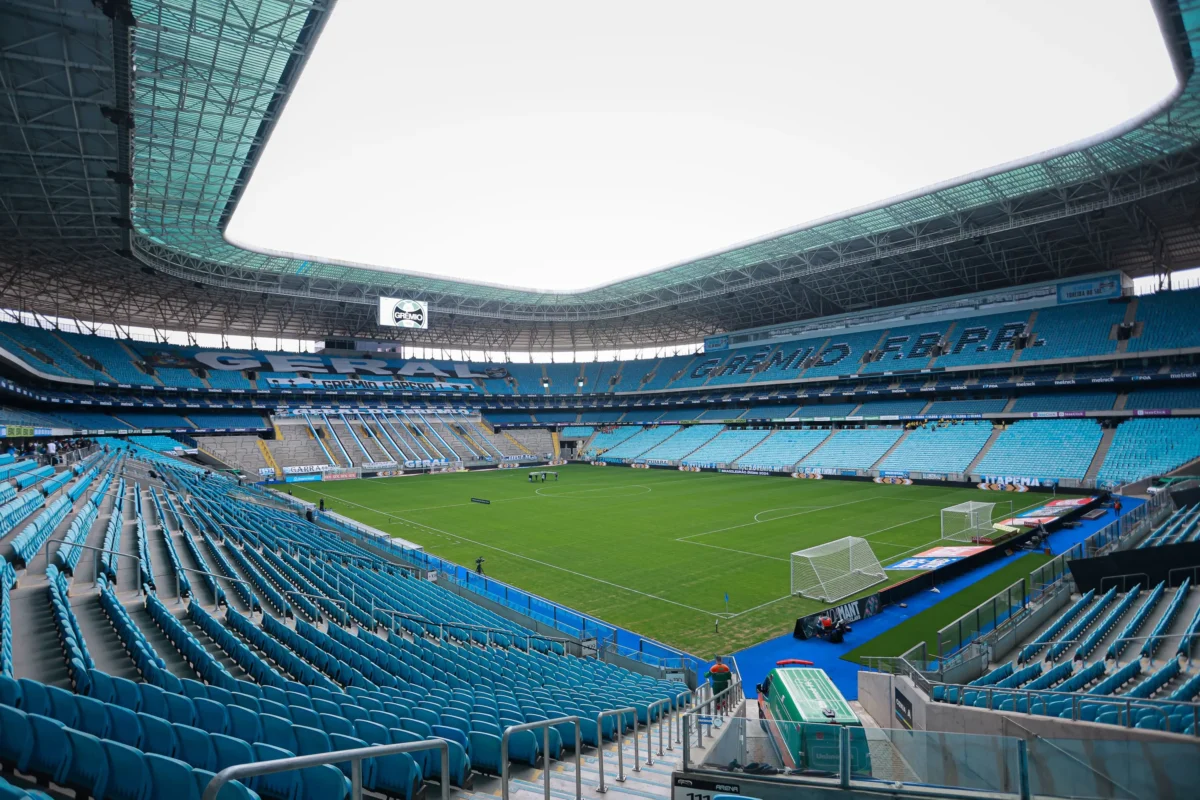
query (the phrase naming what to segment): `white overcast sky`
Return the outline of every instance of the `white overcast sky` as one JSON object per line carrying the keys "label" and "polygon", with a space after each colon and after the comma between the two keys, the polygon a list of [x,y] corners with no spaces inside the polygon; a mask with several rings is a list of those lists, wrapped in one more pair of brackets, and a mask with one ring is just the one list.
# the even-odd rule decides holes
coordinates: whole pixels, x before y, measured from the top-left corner
{"label": "white overcast sky", "polygon": [[231,242],[253,249],[545,291],[580,290],[688,260],[745,241],[1094,136],[1145,112],[1171,93],[1176,82],[1149,0],[905,0],[714,2],[707,0],[612,0],[601,5],[544,0],[417,2],[409,0],[339,0],[278,124],[226,233]]}

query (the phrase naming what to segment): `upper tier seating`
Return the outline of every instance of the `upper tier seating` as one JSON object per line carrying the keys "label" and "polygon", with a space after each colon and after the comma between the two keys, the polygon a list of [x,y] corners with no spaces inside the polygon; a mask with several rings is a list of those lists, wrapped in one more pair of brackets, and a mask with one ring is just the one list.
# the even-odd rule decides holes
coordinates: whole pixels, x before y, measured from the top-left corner
{"label": "upper tier seating", "polygon": [[743,408],[709,408],[697,415],[696,419],[711,420],[731,420],[741,418],[747,409]]}
{"label": "upper tier seating", "polygon": [[992,423],[983,421],[964,421],[958,423],[942,426],[935,423],[928,423],[910,431],[906,437],[878,467],[882,470],[901,470],[944,473],[963,473],[985,445],[993,430]]}
{"label": "upper tier seating", "polygon": [[836,431],[821,447],[802,460],[800,466],[804,468],[830,468],[863,470],[871,468],[896,442],[904,432],[901,428],[869,428],[867,429],[844,429]]}
{"label": "upper tier seating", "polygon": [[203,428],[239,428],[258,429],[270,427],[261,414],[251,413],[189,411],[186,416],[197,426]]}
{"label": "upper tier seating", "polygon": [[1032,326],[1031,346],[1021,351],[1020,361],[1024,363],[1035,360],[1078,358],[1116,352],[1118,341],[1112,334],[1113,327],[1123,321],[1128,307],[1126,303],[1101,301],[1040,309]]}
{"label": "upper tier seating", "polygon": [[1200,418],[1134,418],[1122,422],[1117,429],[1098,475],[1097,480],[1119,485],[1166,473],[1200,457]]}
{"label": "upper tier seating", "polygon": [[173,413],[149,411],[137,411],[123,408],[113,412],[120,418],[131,425],[138,428],[195,428],[185,417]]}
{"label": "upper tier seating", "polygon": [[859,360],[863,353],[876,347],[883,337],[884,331],[874,330],[849,334],[836,334],[830,337],[827,344],[816,354],[814,362],[803,374],[803,378],[826,377],[855,374],[862,365]]}
{"label": "upper tier seating", "polygon": [[979,474],[990,475],[1070,479],[1084,479],[1103,434],[1099,423],[1089,419],[1050,419],[1046,420],[1023,420],[1014,423],[1001,433],[976,467]]}
{"label": "upper tier seating", "polygon": [[1142,352],[1200,346],[1200,328],[1197,324],[1197,309],[1200,302],[1200,292],[1194,290],[1168,291],[1138,297],[1137,319],[1144,323],[1141,335],[1131,339],[1128,346],[1128,352]]}
{"label": "upper tier seating", "polygon": [[257,381],[251,382],[242,371],[210,369],[207,380],[210,387],[229,390],[250,390],[257,387]]}
{"label": "upper tier seating", "polygon": [[943,339],[951,323],[946,320],[942,320],[889,329],[884,338],[877,344],[881,354],[879,358],[861,367],[860,374],[876,373],[895,370],[921,369],[928,365],[932,348],[937,343]]}
{"label": "upper tier seating", "polygon": [[676,434],[654,447],[643,453],[640,457],[650,460],[676,461],[680,459],[705,444],[719,434],[722,429],[721,425],[695,425],[678,430]]}
{"label": "upper tier seating", "polygon": [[7,425],[24,425],[38,427],[71,427],[64,424],[64,420],[50,415],[24,409],[0,406],[0,424]]}
{"label": "upper tier seating", "polygon": [[611,410],[587,411],[583,411],[580,415],[580,422],[585,423],[597,423],[615,422],[623,417],[624,411],[621,409],[609,409]]}
{"label": "upper tier seating", "polygon": [[793,466],[831,435],[828,430],[782,430],[773,432],[758,446],[749,451],[733,463],[736,467],[746,469],[757,469],[777,471],[791,470]]}
{"label": "upper tier seating", "polygon": [[662,425],[657,427],[643,429],[603,454],[603,459],[629,459],[638,457],[672,436],[681,428],[677,425]]}
{"label": "upper tier seating", "polygon": [[532,416],[527,412],[499,411],[489,411],[483,413],[490,423],[503,425],[506,424],[529,423],[533,422]]}
{"label": "upper tier seating", "polygon": [[106,373],[119,383],[137,386],[158,386],[159,382],[136,367],[128,350],[117,340],[101,336],[86,336],[78,334],[63,334],[78,351],[87,355],[102,364]]}
{"label": "upper tier seating", "polygon": [[760,443],[769,435],[770,431],[750,430],[726,430],[681,460],[684,465],[710,465],[730,463]]}
{"label": "upper tier seating", "polygon": [[950,350],[933,361],[932,365],[939,368],[1007,363],[1013,360],[1012,338],[1026,329],[1030,316],[1029,310],[964,318],[956,321],[953,328],[946,338]]}
{"label": "upper tier seating", "polygon": [[[64,343],[65,334],[46,330],[40,328],[12,323],[0,323],[0,346],[8,345],[13,354],[24,358],[35,367],[45,373],[86,380],[106,381],[107,377],[81,361],[75,351]],[[51,359],[53,363],[48,363],[21,348],[30,348]]]}
{"label": "upper tier seating", "polygon": [[643,359],[645,360],[627,361],[623,362],[620,367],[619,381],[613,387],[614,392],[633,392],[642,388],[642,379],[659,363],[659,359]]}
{"label": "upper tier seating", "polygon": [[[516,385],[514,390],[515,394],[546,394],[542,382],[544,377],[543,364],[506,364],[505,366],[511,378],[515,379]],[[495,383],[495,381],[489,381],[489,387]]]}
{"label": "upper tier seating", "polygon": [[534,414],[537,422],[548,423],[572,423],[577,421],[578,414],[574,411],[535,410]]}
{"label": "upper tier seating", "polygon": [[1117,398],[1116,393],[1071,393],[1069,394],[1057,394],[1035,395],[1017,398],[1010,410],[1015,413],[1049,411],[1089,411],[1112,410]]}
{"label": "upper tier seating", "polygon": [[77,411],[56,410],[55,415],[62,419],[66,427],[88,430],[125,430],[132,429],[130,425],[113,417],[109,413]]}

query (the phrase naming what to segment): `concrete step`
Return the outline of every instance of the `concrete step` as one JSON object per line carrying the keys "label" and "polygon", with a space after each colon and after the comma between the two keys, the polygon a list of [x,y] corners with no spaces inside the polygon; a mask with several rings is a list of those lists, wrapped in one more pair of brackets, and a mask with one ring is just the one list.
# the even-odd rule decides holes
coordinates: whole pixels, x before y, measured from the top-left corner
{"label": "concrete step", "polygon": [[22,586],[10,593],[13,635],[13,675],[17,678],[32,678],[48,684],[65,688],[70,687],[64,651],[59,641],[50,605],[48,584],[44,582],[35,583],[22,581]]}
{"label": "concrete step", "polygon": [[154,621],[149,612],[141,602],[124,605],[130,618],[139,629],[165,664],[165,668],[175,676],[181,678],[185,677],[194,679],[199,677]]}
{"label": "concrete step", "polygon": [[186,617],[180,617],[180,621],[188,632],[192,634],[206,651],[232,675],[239,679],[247,678],[247,674],[230,655],[220,648],[214,640],[210,637],[193,621]]}
{"label": "concrete step", "polygon": [[97,669],[114,676],[137,680],[138,674],[136,667],[124,648],[123,644],[100,605],[99,591],[88,590],[83,592],[72,592],[70,603],[80,629]]}

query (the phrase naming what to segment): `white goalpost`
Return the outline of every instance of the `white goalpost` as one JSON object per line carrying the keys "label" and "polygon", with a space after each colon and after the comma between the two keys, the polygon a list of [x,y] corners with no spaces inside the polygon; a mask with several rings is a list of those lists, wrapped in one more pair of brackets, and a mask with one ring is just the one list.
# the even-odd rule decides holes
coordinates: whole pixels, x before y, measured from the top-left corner
{"label": "white goalpost", "polygon": [[970,544],[976,538],[994,533],[993,524],[993,513],[996,503],[969,501],[941,509],[941,539]]}
{"label": "white goalpost", "polygon": [[791,594],[832,603],[853,595],[885,580],[888,576],[866,540],[858,537],[846,537],[842,539],[791,553]]}

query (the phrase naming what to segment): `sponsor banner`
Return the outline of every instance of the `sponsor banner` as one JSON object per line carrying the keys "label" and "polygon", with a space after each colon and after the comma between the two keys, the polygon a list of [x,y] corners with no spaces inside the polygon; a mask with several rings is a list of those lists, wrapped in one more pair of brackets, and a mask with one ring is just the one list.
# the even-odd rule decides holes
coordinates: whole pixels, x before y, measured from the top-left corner
{"label": "sponsor banner", "polygon": [[980,490],[994,491],[1027,492],[1030,486],[1026,484],[1013,484],[997,482],[982,482],[976,485]]}
{"label": "sponsor banner", "polygon": [[374,470],[392,468],[398,466],[396,461],[388,460],[390,461],[378,462],[364,462],[361,466],[365,469],[369,469]]}
{"label": "sponsor banner", "polygon": [[321,474],[321,480],[325,481],[344,480],[354,479],[358,477],[357,473],[353,471],[327,471]]}
{"label": "sponsor banner", "polygon": [[823,611],[819,612],[797,619],[794,631],[794,638],[805,639],[815,637],[819,629],[819,621],[822,617],[829,616],[836,622],[843,621],[850,623],[873,616],[879,612],[881,606],[880,597],[878,593]]}
{"label": "sponsor banner", "polygon": [[905,477],[898,477],[878,476],[873,479],[873,481],[878,484],[901,485],[912,485],[913,483],[912,479]]}
{"label": "sponsor banner", "polygon": [[719,335],[704,338],[704,348],[705,352],[714,352],[728,350],[730,346],[729,335]]}
{"label": "sponsor banner", "polygon": [[287,483],[299,483],[320,481],[323,477],[319,474],[300,474],[296,475],[285,475],[284,480]]}
{"label": "sponsor banner", "polygon": [[512,461],[507,461],[502,463],[498,464],[498,468],[503,469],[513,469],[517,468],[521,466],[520,464]]}
{"label": "sponsor banner", "polygon": [[271,467],[258,468],[258,475],[266,477],[274,477],[276,474],[276,470]]}
{"label": "sponsor banner", "polygon": [[[858,470],[854,469],[842,469],[835,473],[844,476],[858,476]],[[830,474],[835,474],[831,472]]]}
{"label": "sponsor banner", "polygon": [[962,546],[941,546],[935,547],[918,554],[919,556],[932,557],[945,557],[961,559],[988,550],[989,546],[982,546],[976,545],[970,546],[964,545]]}
{"label": "sponsor banner", "polygon": [[442,460],[406,460],[403,465],[406,469],[415,469],[428,468],[432,469],[447,466],[449,462]]}
{"label": "sponsor banner", "polygon": [[363,477],[387,478],[394,477],[399,477],[404,475],[403,470],[383,470],[370,475],[364,474]]}
{"label": "sponsor banner", "polygon": [[1134,411],[1134,416],[1143,417],[1149,417],[1172,416],[1172,409],[1138,409]]}
{"label": "sponsor banner", "polygon": [[637,463],[633,463],[628,466],[639,469],[650,469],[649,464],[642,462]]}
{"label": "sponsor banner", "polygon": [[1041,486],[1054,486],[1058,484],[1058,479],[1054,478],[1042,478],[1018,476],[988,476],[984,475],[981,483],[990,484],[1019,485],[1036,487]]}
{"label": "sponsor banner", "polygon": [[1006,527],[1016,527],[1035,528],[1041,525],[1047,524],[1056,520],[1059,515],[1045,515],[1041,516],[1024,516],[1011,518],[1003,520],[995,524]]}
{"label": "sponsor banner", "polygon": [[428,329],[428,302],[380,296],[379,301],[378,312],[378,322],[380,326],[419,329]]}
{"label": "sponsor banner", "polygon": [[721,473],[730,474],[756,475],[765,476],[773,474],[770,471],[750,469],[733,469],[723,468],[716,471]]}
{"label": "sponsor banner", "polygon": [[906,571],[929,571],[938,569],[960,560],[956,558],[938,558],[918,557],[911,557],[888,566],[887,570]]}
{"label": "sponsor banner", "polygon": [[478,388],[470,384],[441,381],[375,380],[363,379],[350,380],[346,379],[297,378],[288,379],[272,378],[265,379],[269,387],[274,389],[315,388],[330,390],[361,390],[395,392],[401,391],[475,392]]}
{"label": "sponsor banner", "polygon": [[791,473],[791,477],[799,479],[813,479],[818,480],[823,479],[824,475],[822,471],[818,470],[806,470],[802,472],[795,472]]}
{"label": "sponsor banner", "polygon": [[603,461],[593,461],[589,462],[592,466],[602,467],[607,466],[607,462]]}
{"label": "sponsor banner", "polygon": [[690,472],[701,472],[701,467],[694,465],[681,465],[677,467],[679,471]]}
{"label": "sponsor banner", "polygon": [[1092,495],[1086,497],[1070,498],[1054,500],[1046,504],[1047,507],[1057,507],[1061,506],[1078,507],[1084,506],[1098,499]]}
{"label": "sponsor banner", "polygon": [[880,470],[880,477],[896,477],[905,478],[910,477],[910,472],[908,471]]}
{"label": "sponsor banner", "polygon": [[318,473],[333,469],[329,464],[323,465],[283,466],[283,471],[285,475]]}
{"label": "sponsor banner", "polygon": [[1057,286],[1057,304],[1066,304],[1104,299],[1120,298],[1122,290],[1120,274],[1111,274],[1103,276],[1061,283]]}
{"label": "sponsor banner", "polygon": [[911,731],[914,727],[912,703],[901,691],[898,685],[894,689],[894,711],[896,718],[904,729]]}

